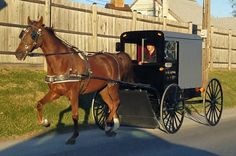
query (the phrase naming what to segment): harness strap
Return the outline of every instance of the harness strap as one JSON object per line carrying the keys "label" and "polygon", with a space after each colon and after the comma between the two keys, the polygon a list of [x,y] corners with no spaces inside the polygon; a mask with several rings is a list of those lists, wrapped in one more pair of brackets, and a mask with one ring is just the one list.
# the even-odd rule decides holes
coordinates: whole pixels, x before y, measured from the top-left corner
{"label": "harness strap", "polygon": [[87,79],[89,77],[88,75],[78,74],[67,74],[63,75],[57,75],[49,76],[51,75],[46,75],[45,80],[46,83],[57,83],[72,82],[76,82]]}

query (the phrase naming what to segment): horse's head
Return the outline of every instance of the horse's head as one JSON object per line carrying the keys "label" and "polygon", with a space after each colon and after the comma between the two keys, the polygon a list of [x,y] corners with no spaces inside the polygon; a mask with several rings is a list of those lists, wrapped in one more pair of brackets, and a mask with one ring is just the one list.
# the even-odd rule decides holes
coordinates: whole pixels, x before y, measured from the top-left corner
{"label": "horse's head", "polygon": [[24,60],[28,54],[32,52],[35,48],[36,49],[42,45],[42,39],[41,34],[42,36],[42,29],[44,28],[43,19],[43,18],[42,15],[39,21],[31,21],[30,17],[28,17],[28,24],[27,28],[24,28],[21,32],[19,36],[19,37],[21,40],[17,49],[16,50],[16,58],[19,60]]}

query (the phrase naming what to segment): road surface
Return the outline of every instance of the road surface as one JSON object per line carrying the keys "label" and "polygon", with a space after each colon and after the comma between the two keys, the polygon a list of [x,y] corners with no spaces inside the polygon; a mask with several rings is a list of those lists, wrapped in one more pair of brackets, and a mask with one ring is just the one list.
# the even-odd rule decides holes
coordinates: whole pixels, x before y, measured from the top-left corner
{"label": "road surface", "polygon": [[118,132],[117,136],[112,138],[106,137],[103,131],[96,129],[85,130],[80,133],[80,136],[75,145],[64,145],[65,141],[72,133],[59,134],[55,132],[38,135],[40,136],[24,139],[0,141],[0,156],[45,156],[88,156],[96,155],[97,156],[160,156],[164,155],[167,156],[171,155],[178,156],[213,156],[217,155],[226,156],[236,156],[236,109],[224,111],[222,119],[218,125],[214,127],[210,127],[185,118],[183,125],[177,134],[167,134],[158,129],[130,128],[132,127],[121,127]]}

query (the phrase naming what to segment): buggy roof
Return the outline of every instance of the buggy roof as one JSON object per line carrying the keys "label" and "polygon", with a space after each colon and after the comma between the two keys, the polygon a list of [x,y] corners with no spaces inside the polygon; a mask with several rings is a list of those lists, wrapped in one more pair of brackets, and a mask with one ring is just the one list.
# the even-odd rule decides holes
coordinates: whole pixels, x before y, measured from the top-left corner
{"label": "buggy roof", "polygon": [[195,34],[190,34],[174,32],[165,31],[153,30],[148,30],[146,31],[130,31],[122,33],[120,37],[122,43],[123,42],[127,42],[136,43],[141,42],[141,41],[143,38],[153,40],[155,42],[157,42],[161,40],[163,41],[164,40],[172,38],[173,39],[180,40],[178,39],[196,40],[202,40],[201,37]]}

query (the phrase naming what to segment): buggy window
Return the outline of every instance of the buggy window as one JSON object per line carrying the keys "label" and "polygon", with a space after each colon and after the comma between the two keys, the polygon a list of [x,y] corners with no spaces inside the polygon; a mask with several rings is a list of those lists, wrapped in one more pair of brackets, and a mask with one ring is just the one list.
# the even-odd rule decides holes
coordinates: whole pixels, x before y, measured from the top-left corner
{"label": "buggy window", "polygon": [[175,61],[177,60],[178,46],[178,42],[176,41],[166,41],[165,44],[165,60],[168,61]]}
{"label": "buggy window", "polygon": [[124,49],[127,54],[129,54],[129,56],[130,56],[132,60],[137,60],[137,54],[136,56],[137,52],[137,44],[133,43],[125,43],[125,44],[124,48],[126,49]]}

